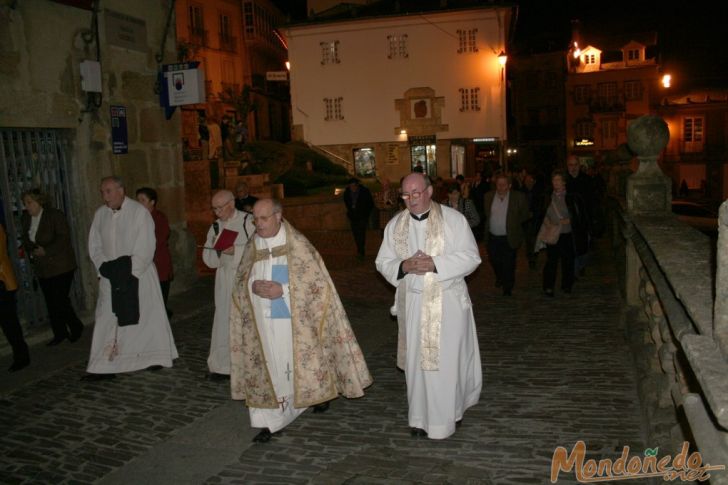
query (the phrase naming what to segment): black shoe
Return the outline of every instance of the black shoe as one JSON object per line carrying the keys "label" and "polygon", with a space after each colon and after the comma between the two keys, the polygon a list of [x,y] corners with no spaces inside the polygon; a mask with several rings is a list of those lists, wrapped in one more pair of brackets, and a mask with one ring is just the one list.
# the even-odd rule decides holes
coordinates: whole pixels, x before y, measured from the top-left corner
{"label": "black shoe", "polygon": [[158,371],[164,368],[163,367],[162,365],[153,365],[148,367],[147,366],[146,370],[151,371]]}
{"label": "black shoe", "polygon": [[330,407],[330,403],[329,402],[325,402],[314,406],[313,409],[313,413],[322,413],[326,412],[329,408]]}
{"label": "black shoe", "polygon": [[216,382],[227,380],[229,380],[230,376],[226,374],[220,374],[211,372],[206,375],[206,379],[211,381]]}
{"label": "black shoe", "polygon": [[428,436],[426,431],[420,428],[411,428],[410,430],[412,438],[413,437],[426,437]]}
{"label": "black shoe", "polygon": [[257,443],[266,443],[270,441],[273,435],[268,428],[263,428],[252,440],[252,442]]}
{"label": "black shoe", "polygon": [[8,369],[8,372],[15,372],[27,367],[30,363],[29,357],[28,359],[18,360],[14,360],[12,364]]}
{"label": "black shoe", "polygon": [[45,345],[47,346],[54,346],[58,345],[64,341],[67,337],[68,336],[64,336],[60,337],[55,337],[50,341]]}
{"label": "black shoe", "polygon": [[110,380],[116,378],[116,374],[99,374],[89,373],[81,377],[80,381],[90,382],[94,382],[106,380]]}
{"label": "black shoe", "polygon": [[545,296],[553,298],[554,297],[554,293],[553,289],[544,289],[544,292]]}
{"label": "black shoe", "polygon": [[77,331],[79,332],[73,332],[69,335],[68,340],[72,343],[78,341],[82,335],[83,331],[83,327],[82,327]]}

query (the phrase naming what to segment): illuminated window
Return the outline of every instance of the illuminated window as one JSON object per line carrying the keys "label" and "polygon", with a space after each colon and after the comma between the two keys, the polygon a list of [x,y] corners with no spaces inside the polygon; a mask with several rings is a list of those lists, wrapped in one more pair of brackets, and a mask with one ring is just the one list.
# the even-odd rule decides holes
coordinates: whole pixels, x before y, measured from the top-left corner
{"label": "illuminated window", "polygon": [[343,97],[338,97],[336,98],[324,98],[325,109],[325,113],[324,120],[329,121],[344,120],[342,108]]}
{"label": "illuminated window", "polygon": [[584,59],[584,63],[588,65],[591,64],[596,64],[596,55],[594,54],[583,55]]}
{"label": "illuminated window", "polygon": [[687,117],[683,119],[683,132],[684,152],[699,152],[703,150],[704,136],[704,118],[701,116],[696,116],[694,117]]}
{"label": "illuminated window", "polygon": [[339,54],[339,48],[338,50],[339,41],[333,41],[329,42],[320,42],[320,46],[322,51],[322,58],[321,63],[322,65],[329,64],[336,64],[340,63]]}
{"label": "illuminated window", "polygon": [[458,37],[459,43],[458,53],[473,52],[478,52],[477,43],[477,35],[478,29],[472,29],[468,30],[457,30]]}
{"label": "illuminated window", "polygon": [[479,98],[479,87],[473,88],[460,88],[459,90],[461,102],[460,112],[468,111],[480,111]]}
{"label": "illuminated window", "polygon": [[628,60],[633,61],[637,61],[641,59],[640,53],[640,49],[629,49],[627,52],[627,56]]}
{"label": "illuminated window", "polygon": [[388,35],[387,37],[388,59],[400,58],[408,58],[407,42],[408,34],[403,34],[401,35]]}

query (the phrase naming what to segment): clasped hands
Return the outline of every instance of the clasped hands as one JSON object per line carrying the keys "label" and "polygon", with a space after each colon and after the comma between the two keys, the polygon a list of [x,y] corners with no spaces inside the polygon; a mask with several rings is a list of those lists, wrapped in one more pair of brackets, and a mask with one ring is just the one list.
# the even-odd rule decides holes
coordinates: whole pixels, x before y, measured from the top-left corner
{"label": "clasped hands", "polygon": [[403,261],[402,270],[407,274],[423,275],[429,272],[434,272],[435,268],[435,264],[433,258],[420,250],[418,250],[413,256]]}
{"label": "clasped hands", "polygon": [[283,288],[281,284],[277,282],[269,280],[255,280],[252,284],[252,292],[256,295],[263,298],[270,299],[275,299],[279,298],[283,296]]}

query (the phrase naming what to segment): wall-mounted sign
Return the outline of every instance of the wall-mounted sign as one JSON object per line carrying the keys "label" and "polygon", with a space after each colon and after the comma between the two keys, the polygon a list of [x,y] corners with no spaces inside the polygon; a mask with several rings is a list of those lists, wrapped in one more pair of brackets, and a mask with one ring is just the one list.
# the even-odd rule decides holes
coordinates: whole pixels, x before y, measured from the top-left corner
{"label": "wall-mounted sign", "polygon": [[145,52],[148,50],[147,39],[146,24],[144,20],[120,13],[105,9],[106,35],[107,43],[113,45],[124,48]]}
{"label": "wall-mounted sign", "polygon": [[473,138],[473,142],[476,143],[491,143],[496,141],[496,138],[492,137],[485,137],[481,138]]}
{"label": "wall-mounted sign", "polygon": [[387,144],[387,164],[394,165],[399,165],[399,145],[395,144]]}
{"label": "wall-mounted sign", "polygon": [[205,82],[204,71],[186,64],[164,65],[164,75],[166,82],[169,106],[176,106],[202,103],[206,103]]}
{"label": "wall-mounted sign", "polygon": [[578,139],[574,140],[575,146],[590,146],[594,145],[594,143],[593,139],[583,138],[582,139]]}
{"label": "wall-mounted sign", "polygon": [[128,138],[127,121],[126,108],[123,106],[110,106],[111,122],[112,148],[113,154],[128,154]]}
{"label": "wall-mounted sign", "polygon": [[267,71],[266,74],[266,80],[271,81],[288,81],[288,71]]}

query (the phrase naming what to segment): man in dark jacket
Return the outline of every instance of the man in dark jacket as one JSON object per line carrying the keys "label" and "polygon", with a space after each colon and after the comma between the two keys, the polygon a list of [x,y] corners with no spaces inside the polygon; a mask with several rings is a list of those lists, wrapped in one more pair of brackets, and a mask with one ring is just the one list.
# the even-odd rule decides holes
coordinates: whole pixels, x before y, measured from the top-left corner
{"label": "man in dark jacket", "polygon": [[496,286],[502,286],[504,296],[510,296],[515,282],[516,256],[517,249],[524,241],[523,223],[529,218],[528,204],[525,196],[522,192],[511,190],[511,182],[510,177],[504,174],[497,174],[495,178],[495,190],[484,194],[484,210],[485,214],[484,229],[489,259],[494,270],[496,279]]}
{"label": "man in dark jacket", "polygon": [[347,216],[350,221],[352,231],[357,248],[359,258],[364,260],[365,252],[365,239],[369,216],[374,205],[372,196],[369,190],[360,184],[358,179],[352,178],[348,181],[348,186],[344,194],[344,200],[347,210]]}

